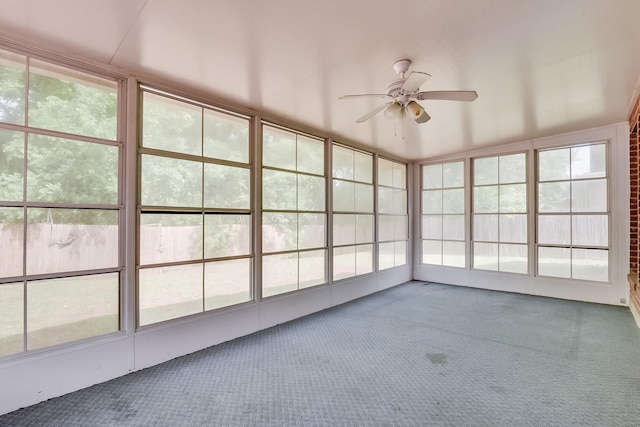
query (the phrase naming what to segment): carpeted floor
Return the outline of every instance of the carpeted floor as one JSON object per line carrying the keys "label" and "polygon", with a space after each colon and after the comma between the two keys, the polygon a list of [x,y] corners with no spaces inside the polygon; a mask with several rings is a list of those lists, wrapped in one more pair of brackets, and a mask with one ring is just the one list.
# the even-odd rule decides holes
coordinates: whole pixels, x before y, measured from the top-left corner
{"label": "carpeted floor", "polygon": [[469,426],[640,426],[640,334],[628,309],[616,307],[418,282],[412,282],[196,353],[0,417],[0,426]]}

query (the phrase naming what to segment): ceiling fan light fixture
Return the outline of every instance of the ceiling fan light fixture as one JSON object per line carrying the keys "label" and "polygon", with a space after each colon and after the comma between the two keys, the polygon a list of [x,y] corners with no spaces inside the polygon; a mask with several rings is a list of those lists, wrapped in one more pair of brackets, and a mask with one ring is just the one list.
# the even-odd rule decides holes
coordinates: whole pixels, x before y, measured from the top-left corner
{"label": "ceiling fan light fixture", "polygon": [[398,118],[402,110],[402,108],[400,104],[396,102],[393,102],[385,109],[384,114],[386,118],[393,119]]}
{"label": "ceiling fan light fixture", "polygon": [[414,120],[418,118],[424,113],[424,109],[418,104],[414,101],[412,101],[407,104],[406,108],[410,115]]}
{"label": "ceiling fan light fixture", "polygon": [[421,114],[413,119],[417,122],[415,123],[424,123],[430,120],[430,116],[425,112],[427,111],[422,110]]}

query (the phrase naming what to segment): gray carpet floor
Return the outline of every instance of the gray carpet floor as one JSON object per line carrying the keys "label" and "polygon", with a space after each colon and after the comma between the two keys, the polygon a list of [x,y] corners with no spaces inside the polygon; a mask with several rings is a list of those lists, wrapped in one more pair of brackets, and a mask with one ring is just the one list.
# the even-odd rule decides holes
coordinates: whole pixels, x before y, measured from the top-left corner
{"label": "gray carpet floor", "polygon": [[640,332],[627,308],[568,301],[419,282],[412,282],[241,338],[0,417],[0,426],[437,426],[640,426]]}

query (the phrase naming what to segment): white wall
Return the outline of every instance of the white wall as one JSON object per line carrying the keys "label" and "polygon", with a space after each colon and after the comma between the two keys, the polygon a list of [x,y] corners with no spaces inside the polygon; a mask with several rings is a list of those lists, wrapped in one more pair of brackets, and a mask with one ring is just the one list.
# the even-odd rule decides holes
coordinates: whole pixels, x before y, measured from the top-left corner
{"label": "white wall", "polygon": [[[533,150],[565,145],[606,140],[610,142],[609,161],[612,251],[610,255],[611,275],[609,283],[537,277],[530,275],[524,275],[427,265],[420,263],[421,251],[419,238],[414,239],[414,279],[465,286],[584,301],[618,305],[627,305],[629,292],[627,277],[628,272],[629,224],[629,161],[628,144],[629,132],[628,123],[617,124],[535,140],[515,143],[436,160],[440,161],[465,159],[468,165],[470,158],[479,156],[527,150],[533,156]],[[418,211],[414,217],[414,236],[419,236],[420,222]],[[420,167],[414,167],[414,182],[420,183]],[[417,185],[411,193],[416,200],[420,200],[420,190]],[[533,204],[534,190],[530,184],[529,195]],[[467,247],[469,247],[469,227],[467,226]],[[467,216],[471,211],[467,205]],[[430,159],[421,163],[434,162]],[[467,249],[468,260],[471,255]],[[529,224],[534,224],[532,217]]]}

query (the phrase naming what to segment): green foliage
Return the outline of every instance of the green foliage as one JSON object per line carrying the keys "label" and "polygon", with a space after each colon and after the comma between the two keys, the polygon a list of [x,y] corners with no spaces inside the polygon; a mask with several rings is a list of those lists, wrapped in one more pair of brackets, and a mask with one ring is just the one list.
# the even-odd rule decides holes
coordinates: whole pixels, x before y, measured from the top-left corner
{"label": "green foliage", "polygon": [[6,65],[0,65],[0,121],[15,124],[24,124],[25,102],[24,103],[25,91],[25,66],[17,64],[13,68]]}
{"label": "green foliage", "polygon": [[28,120],[30,126],[111,140],[115,140],[117,133],[117,92],[108,88],[101,88],[62,80],[56,78],[30,73],[29,78],[29,113]]}
{"label": "green foliage", "polygon": [[24,134],[20,132],[5,130],[0,129],[0,200],[7,201],[22,201],[23,197],[23,178],[24,144]]}
{"label": "green foliage", "polygon": [[[55,203],[118,204],[118,147],[34,134],[28,135],[27,150],[27,172],[23,171],[25,151],[25,133],[0,129],[0,200],[22,202],[23,200]],[[45,129],[114,140],[116,136],[117,118],[117,94],[114,88],[102,87],[93,83],[84,83],[77,79],[73,82],[31,72],[29,76],[29,126]],[[25,125],[25,68],[0,66],[0,121]],[[103,223],[102,212],[63,210],[59,208],[57,216],[61,222]],[[45,209],[31,209],[29,215],[30,221],[42,221],[51,220],[51,214]],[[22,222],[21,214],[4,216],[3,221],[12,222]],[[22,195],[26,179],[27,193]]]}

